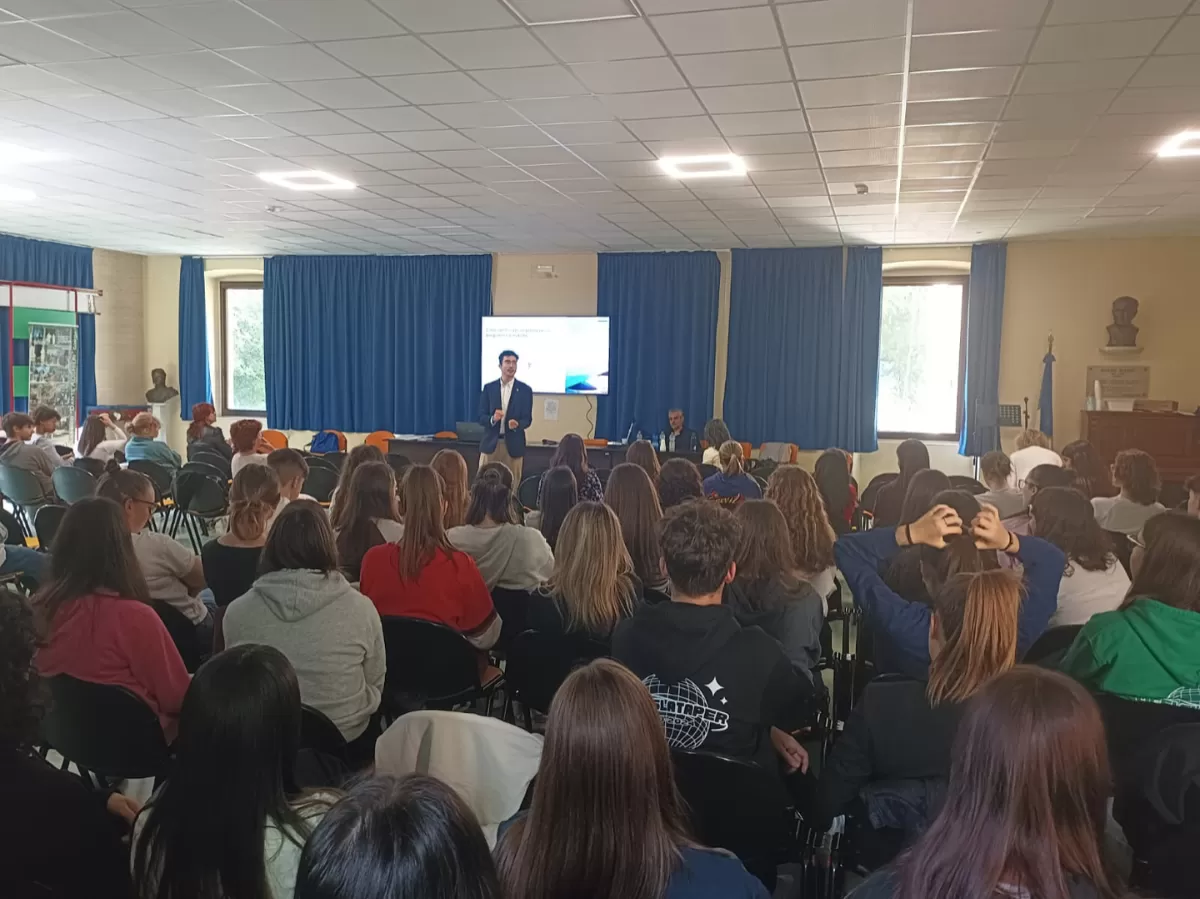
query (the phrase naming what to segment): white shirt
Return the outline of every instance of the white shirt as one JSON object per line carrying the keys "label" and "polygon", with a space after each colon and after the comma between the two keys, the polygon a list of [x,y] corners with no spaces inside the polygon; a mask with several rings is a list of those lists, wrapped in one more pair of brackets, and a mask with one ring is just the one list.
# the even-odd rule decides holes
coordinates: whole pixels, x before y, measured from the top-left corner
{"label": "white shirt", "polygon": [[1130,580],[1124,569],[1114,557],[1110,557],[1108,569],[1101,571],[1087,571],[1074,562],[1069,562],[1060,583],[1057,608],[1050,620],[1050,626],[1084,625],[1094,614],[1116,610],[1123,602],[1130,586]]}
{"label": "white shirt", "polygon": [[1130,535],[1138,534],[1148,519],[1166,511],[1165,507],[1157,502],[1147,505],[1143,505],[1121,496],[1115,497],[1098,497],[1091,500],[1097,521],[1104,530]]}
{"label": "white shirt", "polygon": [[134,552],[147,584],[151,598],[165,602],[183,613],[194,624],[202,623],[208,614],[208,610],[201,599],[189,595],[188,588],[181,580],[194,569],[197,558],[189,549],[165,534],[143,530],[131,535]]}
{"label": "white shirt", "polygon": [[261,454],[257,453],[249,454],[235,453],[232,458],[231,463],[231,474],[235,477],[242,468],[249,464],[260,464],[267,465],[268,454]]}
{"label": "white shirt", "polygon": [[1058,467],[1063,467],[1061,456],[1052,450],[1037,446],[1031,446],[1024,449],[1015,451],[1010,457],[1013,469],[1012,486],[1020,488],[1033,468],[1043,464],[1049,464]]}
{"label": "white shirt", "polygon": [[500,424],[501,435],[505,433],[507,429],[507,422],[508,418],[507,411],[515,378],[505,383],[502,379],[500,384],[501,400],[501,407],[503,412]]}

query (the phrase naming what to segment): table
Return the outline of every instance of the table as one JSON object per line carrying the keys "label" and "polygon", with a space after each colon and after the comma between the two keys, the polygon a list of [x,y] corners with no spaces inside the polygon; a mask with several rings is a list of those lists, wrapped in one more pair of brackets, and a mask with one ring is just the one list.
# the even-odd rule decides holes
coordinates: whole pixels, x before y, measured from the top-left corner
{"label": "table", "polygon": [[[388,454],[403,455],[416,464],[429,464],[436,453],[443,449],[453,449],[462,454],[472,474],[478,467],[479,443],[454,440],[429,440],[394,438],[388,441]],[[604,447],[586,446],[589,466],[598,471],[607,471],[624,462],[627,446],[619,443],[611,443]],[[527,444],[523,472],[526,477],[549,469],[551,460],[557,449],[557,444],[531,443]],[[659,451],[658,456],[662,463],[671,458],[685,458],[697,465],[701,465],[702,453],[676,453]]]}
{"label": "table", "polygon": [[1182,483],[1193,474],[1200,473],[1200,417],[1191,414],[1148,412],[1083,411],[1082,416],[1081,438],[1091,442],[1103,460],[1111,465],[1118,451],[1126,449],[1140,449],[1154,456],[1161,476],[1165,483]]}

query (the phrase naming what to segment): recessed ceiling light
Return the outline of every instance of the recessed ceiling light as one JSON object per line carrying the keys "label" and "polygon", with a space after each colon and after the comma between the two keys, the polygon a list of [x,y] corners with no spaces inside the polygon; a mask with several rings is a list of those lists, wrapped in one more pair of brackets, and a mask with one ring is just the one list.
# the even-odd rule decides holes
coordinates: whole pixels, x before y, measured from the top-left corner
{"label": "recessed ceiling light", "polygon": [[353,182],[321,171],[311,170],[299,170],[295,171],[263,172],[258,174],[262,180],[275,185],[298,191],[332,191],[353,190],[356,186]]}
{"label": "recessed ceiling light", "polygon": [[665,157],[658,160],[659,165],[666,174],[677,179],[720,177],[734,177],[744,175],[747,170],[742,158],[734,154],[718,154],[683,157]]}
{"label": "recessed ceiling light", "polygon": [[1158,149],[1157,155],[1164,158],[1194,156],[1200,156],[1200,130],[1185,130],[1167,139]]}
{"label": "recessed ceiling light", "polygon": [[0,185],[0,202],[14,202],[19,203],[36,201],[36,194],[31,190]]}

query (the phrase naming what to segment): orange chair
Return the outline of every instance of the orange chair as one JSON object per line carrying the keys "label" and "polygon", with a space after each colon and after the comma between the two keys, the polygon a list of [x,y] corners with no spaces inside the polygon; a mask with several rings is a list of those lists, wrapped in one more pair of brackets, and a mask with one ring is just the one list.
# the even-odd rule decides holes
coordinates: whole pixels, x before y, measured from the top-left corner
{"label": "orange chair", "polygon": [[345,452],[347,448],[347,439],[344,433],[340,431],[332,429],[328,429],[337,436],[339,452]]}
{"label": "orange chair", "polygon": [[753,451],[753,447],[751,443],[747,442],[741,442],[745,459],[750,459]]}
{"label": "orange chair", "polygon": [[389,449],[388,443],[394,436],[391,432],[381,431],[375,431],[368,435],[364,441],[366,445],[373,446],[377,448],[386,455]]}
{"label": "orange chair", "polygon": [[585,446],[590,447],[607,447],[608,441],[604,439],[592,438],[585,438],[584,441]]}
{"label": "orange chair", "polygon": [[434,439],[445,440],[454,440],[458,439],[457,433],[452,431],[441,431],[434,434]]}
{"label": "orange chair", "polygon": [[289,444],[287,435],[282,431],[271,429],[266,429],[261,432],[261,437],[275,449],[281,449],[288,448]]}

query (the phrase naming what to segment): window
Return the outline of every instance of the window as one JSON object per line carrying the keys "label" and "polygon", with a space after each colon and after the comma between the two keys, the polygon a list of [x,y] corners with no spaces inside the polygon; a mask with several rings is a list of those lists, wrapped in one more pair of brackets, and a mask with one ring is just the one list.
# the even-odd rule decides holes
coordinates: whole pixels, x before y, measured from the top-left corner
{"label": "window", "polygon": [[966,277],[885,278],[882,297],[879,385],[877,425],[881,437],[956,440],[961,427],[960,396],[964,374],[966,307]]}
{"label": "window", "polygon": [[222,415],[261,416],[266,412],[263,312],[263,291],[261,283],[221,283]]}

